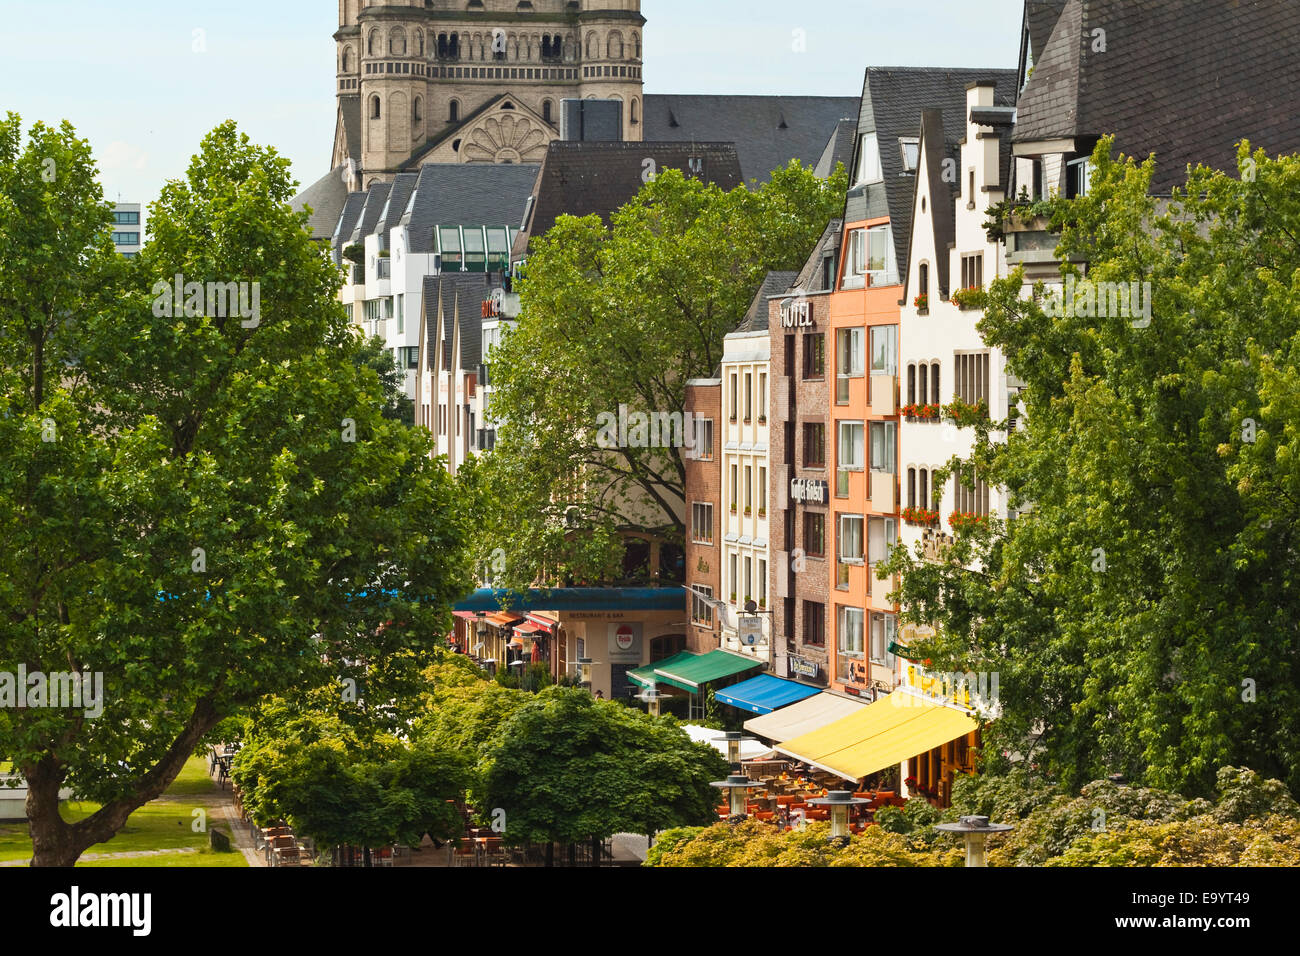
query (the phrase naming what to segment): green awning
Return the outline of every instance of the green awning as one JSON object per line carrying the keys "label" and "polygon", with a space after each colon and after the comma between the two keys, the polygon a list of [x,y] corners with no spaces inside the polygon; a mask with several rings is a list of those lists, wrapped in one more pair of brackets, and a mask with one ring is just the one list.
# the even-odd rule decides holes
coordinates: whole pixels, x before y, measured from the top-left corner
{"label": "green awning", "polygon": [[627,677],[630,683],[644,687],[648,687],[657,683],[657,679],[655,675],[655,669],[659,667],[678,664],[696,657],[692,652],[682,651],[668,658],[627,672]]}
{"label": "green awning", "polygon": [[682,662],[665,661],[653,667],[656,681],[698,694],[702,685],[727,677],[762,668],[763,662],[722,650],[717,650]]}

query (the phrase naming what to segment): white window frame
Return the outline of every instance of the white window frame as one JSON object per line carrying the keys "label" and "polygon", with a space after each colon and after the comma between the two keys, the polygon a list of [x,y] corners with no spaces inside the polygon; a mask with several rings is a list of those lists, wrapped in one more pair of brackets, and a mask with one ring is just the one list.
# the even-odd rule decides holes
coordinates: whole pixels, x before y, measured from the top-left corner
{"label": "white window frame", "polygon": [[[712,502],[692,502],[692,541],[697,544],[712,545],[714,541],[713,506]],[[700,517],[705,517],[707,525],[707,537],[700,537]]]}
{"label": "white window frame", "polygon": [[854,186],[884,181],[883,172],[879,147],[878,137],[876,131],[860,134],[858,142],[858,155],[855,169]]}

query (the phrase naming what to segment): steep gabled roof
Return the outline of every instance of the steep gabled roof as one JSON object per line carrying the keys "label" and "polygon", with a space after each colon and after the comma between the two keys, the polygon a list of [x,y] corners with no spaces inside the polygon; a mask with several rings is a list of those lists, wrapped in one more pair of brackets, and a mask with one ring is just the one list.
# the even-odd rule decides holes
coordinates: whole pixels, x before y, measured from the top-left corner
{"label": "steep gabled roof", "polygon": [[849,189],[845,217],[848,222],[889,216],[900,272],[905,266],[910,240],[915,173],[905,173],[899,139],[916,137],[924,109],[939,109],[944,131],[966,131],[967,86],[974,82],[987,82],[995,85],[994,105],[1014,106],[1016,75],[1014,70],[979,69],[874,67],[867,69],[857,135],[876,132],[883,176],[882,181]]}
{"label": "steep gabled roof", "polygon": [[426,319],[427,349],[431,370],[435,367],[438,356],[439,327],[442,333],[441,369],[452,368],[452,347],[455,330],[454,326],[458,306],[461,326],[459,369],[466,370],[476,368],[481,361],[482,303],[491,289],[488,275],[481,273],[446,273],[425,277],[423,283],[423,306]]}
{"label": "steep gabled roof", "polygon": [[365,194],[365,202],[356,226],[352,235],[352,242],[362,242],[365,236],[371,235],[379,221],[392,186],[388,183],[376,182],[371,185]]}
{"label": "steep gabled roof", "polygon": [[411,253],[426,253],[434,251],[434,230],[438,225],[519,227],[541,167],[527,164],[427,164],[421,168],[417,183],[400,220],[407,227]]}
{"label": "steep gabled roof", "polygon": [[342,262],[341,255],[342,249],[351,244],[355,229],[366,200],[366,194],[362,192],[354,192],[347,195],[346,199],[331,241],[334,252],[334,259],[337,264]]}
{"label": "steep gabled roof", "polygon": [[859,106],[857,97],[706,95],[679,95],[647,94],[644,98],[643,139],[652,142],[691,142],[734,143],[746,181],[767,182],[773,170],[787,165],[794,157],[810,168],[818,163],[839,120],[856,114]]}
{"label": "steep gabled roof", "polygon": [[1074,138],[1083,151],[1099,136],[1115,133],[1117,149],[1140,158],[1155,152],[1158,165],[1151,191],[1163,195],[1184,181],[1187,164],[1202,163],[1223,170],[1237,169],[1235,144],[1243,138],[1273,154],[1300,152],[1300,67],[1300,4],[1275,0],[1068,0],[1020,99],[1015,143]]}
{"label": "steep gabled roof", "polygon": [[[948,251],[955,239],[956,227],[955,201],[959,186],[944,179],[944,160],[951,157],[952,150],[945,136],[942,111],[928,108],[922,114],[919,151],[930,198],[926,212],[920,215],[930,221],[935,247],[935,261],[933,265],[937,284],[938,298],[947,298],[950,288],[949,274],[950,266]],[[909,244],[906,258],[900,261],[905,287],[909,276],[914,233],[909,232]],[[908,299],[910,290],[905,290],[904,301]]]}
{"label": "steep gabled roof", "polygon": [[735,147],[727,143],[593,142],[551,142],[534,187],[532,212],[515,242],[514,256],[522,256],[532,235],[542,235],[550,229],[560,215],[582,216],[596,214],[608,222],[610,214],[636,196],[645,181],[643,177],[648,170],[678,169],[728,190],[742,184],[743,178]]}
{"label": "steep gabled roof", "polygon": [[418,175],[414,173],[401,173],[395,176],[390,192],[375,228],[375,233],[386,236],[392,228],[401,222],[410,197],[418,180]]}
{"label": "steep gabled roof", "polygon": [[1035,64],[1040,61],[1045,46],[1068,0],[1026,0],[1023,19],[1023,29],[1027,37],[1032,60]]}
{"label": "steep gabled roof", "polygon": [[[845,220],[837,218],[830,221],[827,227],[809,255],[804,265],[792,283],[791,288],[798,288],[809,294],[832,291],[834,283],[840,240]],[[831,260],[830,285],[823,283],[823,262],[828,256]]]}
{"label": "steep gabled roof", "polygon": [[818,178],[827,179],[834,173],[837,163],[842,163],[847,170],[853,158],[854,140],[857,124],[856,118],[848,117],[838,121],[814,170]]}
{"label": "steep gabled roof", "polygon": [[336,167],[293,199],[291,205],[296,212],[310,206],[312,211],[307,226],[314,240],[325,241],[332,239],[348,196],[348,191],[343,178],[344,167]]}
{"label": "steep gabled roof", "polygon": [[792,271],[769,271],[757,291],[746,314],[732,334],[765,331],[769,329],[769,298],[788,292],[800,273]]}

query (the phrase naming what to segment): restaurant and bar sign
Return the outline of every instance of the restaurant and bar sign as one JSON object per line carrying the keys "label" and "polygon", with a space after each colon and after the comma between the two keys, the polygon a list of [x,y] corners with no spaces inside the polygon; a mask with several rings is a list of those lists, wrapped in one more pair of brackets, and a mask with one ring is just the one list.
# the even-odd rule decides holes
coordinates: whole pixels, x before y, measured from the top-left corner
{"label": "restaurant and bar sign", "polygon": [[816,661],[799,657],[792,656],[788,658],[790,671],[793,676],[802,677],[814,680],[817,679],[819,672],[819,666]]}
{"label": "restaurant and bar sign", "polygon": [[791,501],[826,505],[828,501],[828,493],[829,489],[828,482],[823,480],[795,478],[791,480]]}

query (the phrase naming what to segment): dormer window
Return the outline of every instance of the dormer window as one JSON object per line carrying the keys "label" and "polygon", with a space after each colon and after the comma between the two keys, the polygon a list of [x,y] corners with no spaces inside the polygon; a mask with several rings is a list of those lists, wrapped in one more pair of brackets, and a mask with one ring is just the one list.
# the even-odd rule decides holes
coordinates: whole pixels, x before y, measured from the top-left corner
{"label": "dormer window", "polygon": [[1091,176],[1091,165],[1089,156],[1070,161],[1067,165],[1066,197],[1072,199],[1087,195]]}
{"label": "dormer window", "polygon": [[919,164],[919,138],[900,138],[899,143],[904,173],[915,172]]}
{"label": "dormer window", "polygon": [[857,162],[855,172],[854,185],[859,185],[881,181],[883,176],[876,132],[866,133],[859,137]]}

